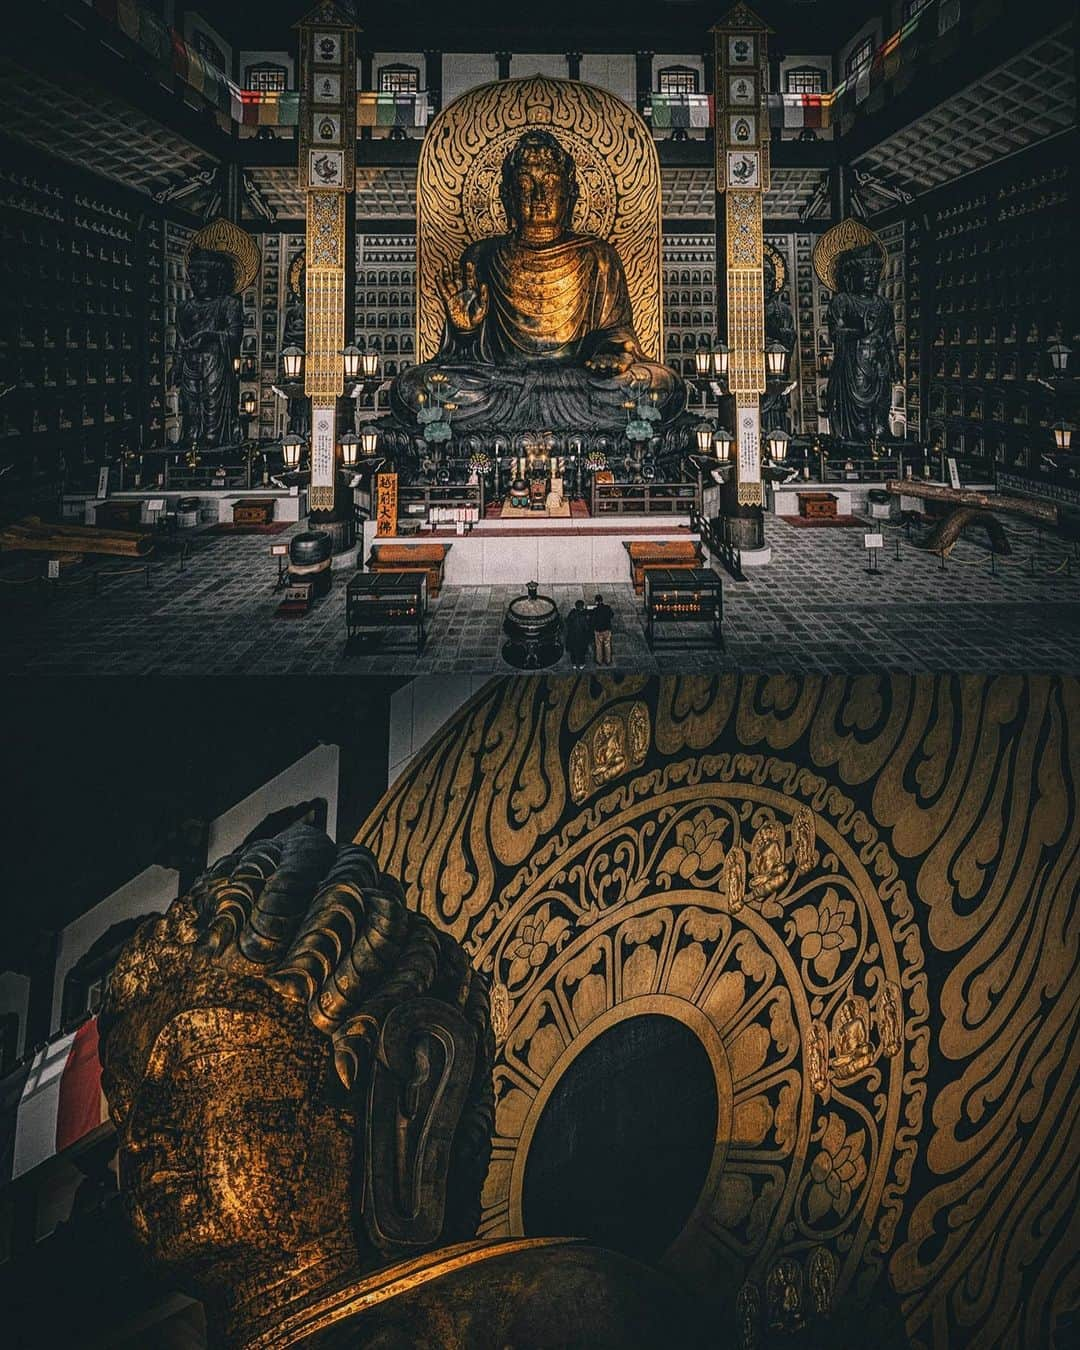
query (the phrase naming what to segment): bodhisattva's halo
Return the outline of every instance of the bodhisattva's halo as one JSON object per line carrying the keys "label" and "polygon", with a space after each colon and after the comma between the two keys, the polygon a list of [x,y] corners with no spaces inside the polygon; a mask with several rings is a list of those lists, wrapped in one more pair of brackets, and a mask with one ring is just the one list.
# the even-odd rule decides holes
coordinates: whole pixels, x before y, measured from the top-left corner
{"label": "bodhisattva's halo", "polygon": [[218,218],[202,228],[190,240],[187,257],[194,251],[219,252],[229,257],[233,267],[233,293],[239,294],[252,285],[258,275],[261,259],[260,250],[250,235],[233,223],[223,218]]}
{"label": "bodhisattva's halo", "polygon": [[822,285],[833,291],[839,289],[837,271],[839,260],[843,254],[870,245],[875,246],[880,253],[883,267],[887,260],[887,251],[879,236],[860,221],[847,217],[822,235],[814,248],[812,257],[813,267]]}

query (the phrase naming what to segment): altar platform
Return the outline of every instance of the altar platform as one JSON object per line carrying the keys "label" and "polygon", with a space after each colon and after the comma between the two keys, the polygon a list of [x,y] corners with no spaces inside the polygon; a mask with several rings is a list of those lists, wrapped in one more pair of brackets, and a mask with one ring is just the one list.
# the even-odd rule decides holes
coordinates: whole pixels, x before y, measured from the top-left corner
{"label": "altar platform", "polygon": [[533,579],[544,585],[629,582],[630,567],[626,546],[628,542],[697,540],[688,517],[672,516],[663,520],[600,518],[571,519],[546,517],[536,513],[532,519],[490,518],[479,521],[466,533],[459,535],[452,529],[423,530],[416,534],[377,540],[374,521],[364,523],[364,558],[370,556],[372,545],[381,542],[419,546],[435,540],[453,542],[445,564],[445,585],[459,586],[524,584]]}

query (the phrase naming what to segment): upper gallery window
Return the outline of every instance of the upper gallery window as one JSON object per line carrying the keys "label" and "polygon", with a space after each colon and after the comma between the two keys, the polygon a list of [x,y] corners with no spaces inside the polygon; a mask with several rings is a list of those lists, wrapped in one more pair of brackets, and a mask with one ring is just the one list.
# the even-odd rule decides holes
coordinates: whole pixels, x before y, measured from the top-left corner
{"label": "upper gallery window", "polygon": [[419,68],[398,64],[380,67],[378,74],[379,92],[401,94],[417,93],[419,89]]}
{"label": "upper gallery window", "polygon": [[287,69],[283,66],[266,62],[247,66],[245,73],[245,88],[265,92],[278,92],[285,91],[287,87]]}
{"label": "upper gallery window", "polygon": [[786,73],[786,92],[796,94],[819,94],[824,92],[825,72],[819,68],[808,66],[789,69]]}
{"label": "upper gallery window", "polygon": [[665,94],[697,94],[699,87],[699,73],[692,68],[680,66],[663,67],[658,73],[659,83],[659,92]]}
{"label": "upper gallery window", "polygon": [[851,76],[858,73],[863,67],[869,64],[873,56],[874,44],[873,37],[869,35],[853,48],[846,61],[846,76]]}

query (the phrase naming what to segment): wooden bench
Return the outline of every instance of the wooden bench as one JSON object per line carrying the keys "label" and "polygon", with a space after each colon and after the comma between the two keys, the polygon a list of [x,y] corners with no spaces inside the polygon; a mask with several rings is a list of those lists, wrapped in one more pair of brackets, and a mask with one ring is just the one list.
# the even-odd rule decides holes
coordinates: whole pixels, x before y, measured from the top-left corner
{"label": "wooden bench", "polygon": [[704,558],[700,547],[696,542],[689,541],[649,541],[623,542],[629,555],[635,592],[640,595],[644,595],[644,573],[646,568],[655,567],[673,569],[696,569],[704,567]]}
{"label": "wooden bench", "polygon": [[452,545],[435,543],[412,545],[374,544],[368,564],[370,572],[425,572],[428,579],[427,588],[429,598],[437,598],[443,583],[446,557]]}

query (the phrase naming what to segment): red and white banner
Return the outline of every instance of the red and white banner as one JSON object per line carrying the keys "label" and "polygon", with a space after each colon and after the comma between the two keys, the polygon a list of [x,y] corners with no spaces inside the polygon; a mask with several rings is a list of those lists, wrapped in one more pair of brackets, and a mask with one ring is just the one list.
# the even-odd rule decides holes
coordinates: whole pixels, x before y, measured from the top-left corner
{"label": "red and white banner", "polygon": [[30,1063],[17,1104],[10,1177],[14,1179],[76,1143],[108,1119],[107,1105],[101,1086],[101,1068],[98,1053],[98,1034],[96,1018],[80,1025],[75,1032],[59,1037],[37,1052]]}

